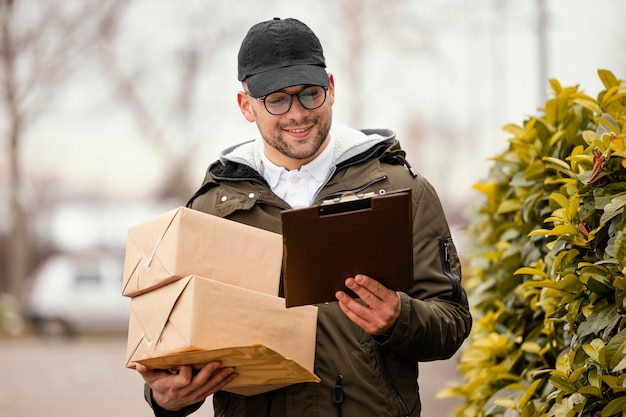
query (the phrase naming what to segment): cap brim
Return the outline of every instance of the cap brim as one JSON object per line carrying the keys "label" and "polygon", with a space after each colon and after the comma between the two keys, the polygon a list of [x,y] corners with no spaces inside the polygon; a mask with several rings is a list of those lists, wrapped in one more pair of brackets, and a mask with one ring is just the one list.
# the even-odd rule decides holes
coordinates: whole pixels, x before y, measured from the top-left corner
{"label": "cap brim", "polygon": [[297,85],[312,85],[329,86],[329,78],[325,68],[315,65],[298,65],[275,69],[251,76],[246,79],[249,92],[253,97],[262,97],[281,89]]}

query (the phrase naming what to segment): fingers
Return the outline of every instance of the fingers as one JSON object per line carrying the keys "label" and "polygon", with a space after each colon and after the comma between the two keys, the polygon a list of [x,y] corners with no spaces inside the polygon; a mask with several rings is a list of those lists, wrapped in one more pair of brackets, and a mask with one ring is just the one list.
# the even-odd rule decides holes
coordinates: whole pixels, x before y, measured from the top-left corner
{"label": "fingers", "polygon": [[183,388],[187,392],[190,399],[196,398],[194,402],[202,400],[220,390],[226,386],[238,376],[234,368],[230,367],[220,368],[221,365],[218,362],[209,364],[202,368],[189,384]]}
{"label": "fingers", "polygon": [[159,370],[151,370],[137,363],[137,370],[152,389],[153,400],[163,408],[174,411],[199,402],[223,388],[235,379],[238,375],[232,367],[220,368],[221,364],[218,360],[207,364],[194,376],[192,366],[178,366],[174,372]]}
{"label": "fingers", "polygon": [[214,361],[205,365],[198,373],[195,377],[196,382],[203,385],[206,384],[211,384],[215,385],[219,384],[223,380],[227,378],[234,373],[235,369],[231,367],[220,368],[221,364],[219,361]]}
{"label": "fingers", "polygon": [[374,283],[378,283],[362,275],[358,275],[353,278],[348,278],[345,283],[348,288],[357,294],[362,301],[369,307],[369,306],[380,302],[380,298],[379,293],[381,292],[379,283],[377,287]]}
{"label": "fingers", "polygon": [[346,315],[355,323],[365,330],[367,333],[375,335],[382,334],[392,328],[400,313],[400,303],[399,296],[396,292],[389,289],[384,286],[377,281],[365,275],[357,275],[353,278],[348,278],[345,283],[347,287],[357,295],[365,305],[356,301],[343,291],[337,291],[336,296],[339,302],[339,306]]}
{"label": "fingers", "polygon": [[367,305],[371,305],[373,303],[384,303],[395,300],[397,296],[396,292],[385,287],[376,280],[364,275],[360,274],[352,278],[348,278],[346,281],[346,286],[357,294]]}
{"label": "fingers", "polygon": [[147,368],[146,366],[140,364],[136,364],[136,370],[140,373],[143,378],[145,382],[151,385],[157,380],[169,374],[166,371]]}

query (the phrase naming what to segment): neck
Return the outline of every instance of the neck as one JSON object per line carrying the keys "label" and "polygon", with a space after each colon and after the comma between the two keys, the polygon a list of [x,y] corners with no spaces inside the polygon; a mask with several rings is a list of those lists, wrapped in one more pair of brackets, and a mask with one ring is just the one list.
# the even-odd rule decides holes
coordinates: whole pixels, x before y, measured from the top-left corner
{"label": "neck", "polygon": [[271,146],[265,143],[264,150],[265,155],[271,162],[277,166],[282,167],[289,171],[299,169],[304,165],[308,164],[320,155],[328,145],[329,141],[329,136],[328,136],[317,151],[309,157],[303,159],[299,159],[288,156]]}

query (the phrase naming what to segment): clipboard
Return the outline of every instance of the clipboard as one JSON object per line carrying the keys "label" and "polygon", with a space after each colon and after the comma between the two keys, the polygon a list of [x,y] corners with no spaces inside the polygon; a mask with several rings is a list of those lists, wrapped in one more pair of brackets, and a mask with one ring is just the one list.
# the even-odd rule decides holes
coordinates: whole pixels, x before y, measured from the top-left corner
{"label": "clipboard", "polygon": [[335,292],[341,290],[351,293],[345,286],[345,279],[360,274],[365,274],[375,279],[388,288],[398,291],[409,290],[413,281],[413,241],[411,193],[410,189],[377,194],[373,193],[358,195],[353,194],[306,208],[290,209],[281,212],[283,244],[283,265],[284,293],[287,307],[336,301]]}

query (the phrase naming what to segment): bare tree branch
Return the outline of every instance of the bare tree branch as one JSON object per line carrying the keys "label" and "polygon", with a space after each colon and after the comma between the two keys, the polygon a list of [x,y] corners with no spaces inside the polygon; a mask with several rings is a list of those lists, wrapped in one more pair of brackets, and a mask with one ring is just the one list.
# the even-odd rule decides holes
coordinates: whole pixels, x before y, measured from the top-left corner
{"label": "bare tree branch", "polygon": [[6,259],[7,271],[0,274],[0,278],[8,277],[8,282],[0,282],[0,290],[6,289],[19,301],[29,267],[31,254],[29,218],[26,207],[34,211],[38,209],[24,201],[22,169],[20,162],[21,143],[27,126],[45,110],[80,56],[85,53],[93,42],[95,33],[92,28],[100,19],[115,20],[121,0],[93,1],[64,4],[32,0],[0,0],[0,76],[2,90],[0,108],[6,127],[6,139],[8,143],[8,165],[9,209],[11,214]]}

